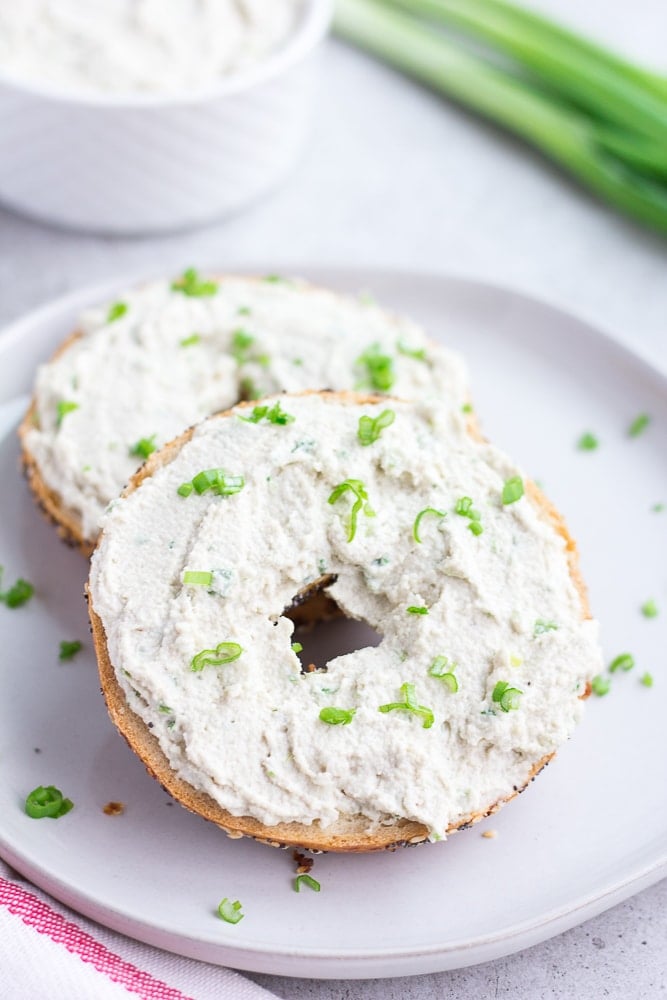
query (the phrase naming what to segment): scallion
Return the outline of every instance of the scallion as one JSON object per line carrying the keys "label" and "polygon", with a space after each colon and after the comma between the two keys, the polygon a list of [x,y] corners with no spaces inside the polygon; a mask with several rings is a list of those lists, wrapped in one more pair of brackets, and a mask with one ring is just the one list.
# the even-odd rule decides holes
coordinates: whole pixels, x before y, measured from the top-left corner
{"label": "scallion", "polygon": [[393,386],[395,379],[392,357],[383,353],[379,344],[373,344],[357,359],[356,365],[365,371],[364,384],[373,389],[384,393],[389,391]]}
{"label": "scallion", "polygon": [[128,305],[124,302],[120,301],[112,304],[109,308],[106,319],[107,325],[123,317],[128,312]]}
{"label": "scallion", "polygon": [[139,457],[145,460],[147,459],[156,451],[157,447],[155,443],[156,433],[150,437],[139,439],[129,450],[129,454],[134,457]]}
{"label": "scallion", "polygon": [[321,886],[319,882],[309,875],[305,873],[303,873],[296,876],[294,883],[294,890],[299,893],[301,889],[301,885],[305,885],[316,892],[321,892]]}
{"label": "scallion", "polygon": [[382,430],[394,423],[395,417],[395,410],[387,409],[380,413],[377,417],[373,418],[367,415],[363,415],[359,418],[359,422],[357,435],[360,443],[365,446],[370,445],[379,439]]}
{"label": "scallion", "polygon": [[184,272],[182,276],[171,284],[171,289],[190,297],[206,297],[215,295],[218,290],[218,284],[210,280],[202,280],[199,276],[198,272],[193,268],[189,268]]}
{"label": "scallion", "polygon": [[434,722],[434,714],[432,710],[424,706],[419,705],[416,701],[415,685],[411,683],[406,682],[399,687],[405,701],[385,704],[379,707],[379,711],[384,714],[396,710],[405,711],[416,715],[422,718],[422,724],[423,728],[427,729],[432,727]]}
{"label": "scallion", "polygon": [[494,687],[492,694],[492,702],[499,704],[502,711],[507,712],[518,709],[523,691],[510,685],[508,681],[498,681]]}
{"label": "scallion", "polygon": [[631,423],[628,428],[628,435],[631,437],[635,437],[640,435],[646,430],[650,423],[650,418],[648,414],[642,413],[637,416]]}
{"label": "scallion", "polygon": [[218,666],[230,663],[238,659],[241,655],[243,651],[242,647],[237,643],[233,642],[222,642],[213,649],[205,649],[196,654],[191,661],[191,670],[194,672],[200,672],[207,666]]}
{"label": "scallion", "polygon": [[54,786],[38,786],[26,797],[24,809],[27,815],[32,819],[51,818],[60,818],[73,809],[73,802],[69,799],[64,797],[61,791]]}
{"label": "scallion", "polygon": [[524,494],[524,486],[523,481],[520,476],[515,476],[508,479],[504,484],[502,492],[502,504],[507,505],[517,502]]}
{"label": "scallion", "polygon": [[330,725],[346,725],[352,722],[357,709],[352,709],[348,710],[334,707],[326,707],[320,710],[319,716],[320,720]]}
{"label": "scallion", "polygon": [[247,417],[238,414],[239,418],[245,422],[257,424],[264,420],[272,424],[283,426],[295,421],[294,416],[282,410],[280,400],[270,407],[267,405],[255,406],[252,411],[251,416]]}
{"label": "scallion", "polygon": [[627,672],[635,667],[635,661],[632,655],[628,653],[623,653],[612,660],[608,668],[611,673],[615,672],[620,669]]}
{"label": "scallion", "polygon": [[57,403],[56,412],[56,420],[57,426],[60,426],[65,416],[75,411],[79,408],[79,404],[75,402],[64,400],[62,400]]}
{"label": "scallion", "polygon": [[437,509],[432,507],[426,507],[420,511],[415,519],[412,532],[414,540],[421,545],[422,541],[419,532],[420,525],[423,518],[428,515],[434,516],[440,519],[446,517],[446,512]]}
{"label": "scallion", "polygon": [[225,897],[218,906],[217,911],[219,917],[228,924],[237,924],[243,919],[244,915],[241,911],[243,905],[237,900],[233,902]]}
{"label": "scallion", "polygon": [[183,583],[186,585],[193,585],[210,587],[213,579],[213,573],[208,571],[185,571],[183,575]]}
{"label": "scallion", "polygon": [[356,532],[358,514],[362,509],[367,516],[372,516],[373,512],[368,503],[368,497],[365,486],[361,480],[353,479],[348,479],[336,486],[328,498],[328,504],[333,505],[348,491],[353,495],[355,499],[350,512],[348,523],[348,532],[347,539],[348,543],[354,539]]}
{"label": "scallion", "polygon": [[82,642],[78,640],[66,641],[68,640],[62,640],[59,645],[59,660],[64,661],[72,659],[82,648]]}

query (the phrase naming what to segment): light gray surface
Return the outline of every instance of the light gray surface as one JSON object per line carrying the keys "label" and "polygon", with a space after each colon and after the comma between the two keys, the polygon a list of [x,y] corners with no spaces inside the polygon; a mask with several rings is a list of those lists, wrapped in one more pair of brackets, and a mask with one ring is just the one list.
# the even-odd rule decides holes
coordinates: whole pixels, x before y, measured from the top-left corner
{"label": "light gray surface", "polygon": [[[0,211],[0,319],[1,323],[61,292],[123,271],[176,269],[206,261],[227,267],[277,261],[286,271],[290,262],[399,266],[448,271],[506,283],[563,304],[612,331],[667,368],[667,242],[612,214],[516,143],[341,46],[332,43],[326,54],[319,112],[308,151],[295,174],[276,196],[243,215],[202,231],[155,240],[107,240],[50,230]],[[385,982],[324,983],[255,977],[282,997],[431,1000],[436,997],[517,997],[523,1000],[552,997],[654,998],[667,993],[667,883],[662,883],[565,935],[513,957],[461,972]],[[664,69],[667,6],[663,0],[636,0],[632,5],[599,0],[544,0],[539,4]]]}

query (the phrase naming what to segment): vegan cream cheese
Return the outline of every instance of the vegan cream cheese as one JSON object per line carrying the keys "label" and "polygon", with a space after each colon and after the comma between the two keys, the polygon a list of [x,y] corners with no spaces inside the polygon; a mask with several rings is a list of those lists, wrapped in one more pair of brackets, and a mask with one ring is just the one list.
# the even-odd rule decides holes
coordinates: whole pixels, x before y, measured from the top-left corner
{"label": "vegan cream cheese", "polygon": [[466,398],[466,375],[459,357],[429,341],[419,327],[407,319],[392,317],[376,305],[273,276],[263,279],[231,277],[213,281],[189,271],[177,281],[157,280],[81,316],[80,334],[38,371],[32,424],[22,435],[24,448],[36,464],[43,483],[58,496],[60,505],[78,519],[84,539],[95,540],[103,511],[149,454],[206,416],[235,404],[239,399],[310,388],[353,389],[388,392],[407,398],[435,398],[443,406],[462,407]]}
{"label": "vegan cream cheese", "polygon": [[171,93],[205,88],[266,58],[294,32],[304,7],[304,0],[167,0],[7,0],[0,0],[0,70],[19,80],[81,93]]}
{"label": "vegan cream cheese", "polygon": [[[92,607],[104,625],[108,654],[130,707],[154,733],[175,774],[237,816],[252,816],[269,827],[286,821],[334,828],[338,818],[364,817],[368,828],[402,818],[425,824],[433,838],[525,785],[535,765],[568,738],[581,715],[587,679],[601,668],[596,623],[585,619],[585,600],[572,578],[565,536],[515,465],[495,447],[469,436],[464,416],[435,399],[420,404],[319,394],[283,396],[203,421],[174,456],[157,456],[141,486],[111,505],[91,567],[89,586]],[[383,636],[379,645],[335,657],[320,672],[302,673],[293,642],[293,622],[285,614],[297,597],[320,583],[349,617],[364,621]]]}

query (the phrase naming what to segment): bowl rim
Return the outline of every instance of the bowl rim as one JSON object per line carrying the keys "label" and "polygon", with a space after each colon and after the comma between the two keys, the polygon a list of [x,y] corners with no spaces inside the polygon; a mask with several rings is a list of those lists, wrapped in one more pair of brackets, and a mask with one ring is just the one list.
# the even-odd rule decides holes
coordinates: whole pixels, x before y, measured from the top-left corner
{"label": "bowl rim", "polygon": [[128,91],[110,94],[105,92],[71,90],[13,76],[0,68],[0,87],[53,104],[85,108],[104,108],[124,110],[143,109],[163,109],[203,104],[250,90],[265,83],[284,72],[307,56],[326,35],[333,17],[333,0],[306,0],[298,26],[285,43],[256,64],[238,73],[233,73],[213,84],[198,89],[167,92],[144,93]]}

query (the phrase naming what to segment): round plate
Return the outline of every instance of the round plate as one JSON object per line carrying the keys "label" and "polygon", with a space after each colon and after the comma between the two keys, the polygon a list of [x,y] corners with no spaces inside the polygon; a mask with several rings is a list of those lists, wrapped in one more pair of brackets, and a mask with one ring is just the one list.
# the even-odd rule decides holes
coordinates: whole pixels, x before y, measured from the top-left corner
{"label": "round plate", "polygon": [[[594,611],[602,623],[606,658],[631,650],[638,664],[630,674],[614,675],[610,695],[589,700],[584,724],[524,796],[484,823],[441,843],[382,855],[316,857],[313,872],[323,891],[294,893],[292,856],[248,841],[229,841],[219,830],[173,804],[125,745],[106,717],[90,641],[73,661],[58,662],[59,640],[88,639],[83,591],[87,562],[62,544],[37,512],[18,471],[15,427],[26,405],[36,366],[69,333],[81,307],[119,292],[119,282],[66,297],[14,324],[0,340],[0,555],[8,582],[22,575],[36,585],[37,595],[27,606],[13,611],[0,606],[0,635],[4,652],[0,681],[0,853],[12,866],[58,899],[115,930],[184,955],[243,969],[308,977],[381,977],[448,969],[485,961],[524,948],[572,926],[652,883],[665,873],[667,826],[664,650],[667,645],[667,579],[663,570],[667,513],[650,509],[667,498],[667,388],[665,376],[591,326],[559,310],[510,291],[466,281],[421,274],[303,269],[306,278],[347,291],[370,290],[382,302],[412,314],[433,336],[463,351],[470,364],[474,397],[483,428],[519,461],[563,511],[580,546]],[[31,821],[21,809],[27,792],[39,784],[54,784],[75,801],[75,809],[59,821]],[[241,900],[246,917],[237,926],[226,925],[214,913],[223,896]],[[639,412],[652,414],[645,434],[631,439],[626,427]],[[602,442],[597,452],[578,451],[575,441],[588,429]],[[649,621],[638,610],[646,599],[654,598],[663,614]],[[102,808],[110,799],[125,803],[122,816],[107,816]],[[638,682],[644,670],[656,677],[652,690]],[[481,837],[483,828],[498,831],[495,840]]]}

